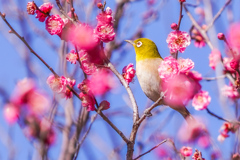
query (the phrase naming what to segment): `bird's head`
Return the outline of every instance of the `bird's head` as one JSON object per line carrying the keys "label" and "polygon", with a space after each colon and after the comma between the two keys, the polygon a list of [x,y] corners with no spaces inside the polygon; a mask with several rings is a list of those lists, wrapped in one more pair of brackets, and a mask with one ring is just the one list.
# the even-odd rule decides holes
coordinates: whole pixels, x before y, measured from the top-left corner
{"label": "bird's head", "polygon": [[124,40],[127,42],[133,45],[136,53],[136,61],[144,60],[145,59],[158,58],[162,58],[159,53],[156,45],[152,40],[145,38],[140,38],[138,39],[137,39],[133,41],[129,40]]}

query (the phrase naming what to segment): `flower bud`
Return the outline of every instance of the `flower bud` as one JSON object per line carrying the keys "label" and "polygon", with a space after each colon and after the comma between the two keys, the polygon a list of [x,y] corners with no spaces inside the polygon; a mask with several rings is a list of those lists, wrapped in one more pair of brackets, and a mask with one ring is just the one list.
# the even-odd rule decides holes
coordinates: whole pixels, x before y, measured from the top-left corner
{"label": "flower bud", "polygon": [[218,33],[218,35],[217,35],[219,40],[224,40],[225,39],[225,35],[222,33]]}
{"label": "flower bud", "polygon": [[5,19],[6,15],[5,12],[4,14],[3,12],[2,15]]}
{"label": "flower bud", "polygon": [[103,4],[102,3],[98,3],[97,6],[100,10],[101,9],[103,8]]}
{"label": "flower bud", "polygon": [[176,30],[178,27],[179,26],[175,23],[172,23],[171,25],[171,29]]}
{"label": "flower bud", "polygon": [[101,110],[106,110],[110,108],[110,103],[107,101],[105,100],[101,102],[100,105],[99,105]]}

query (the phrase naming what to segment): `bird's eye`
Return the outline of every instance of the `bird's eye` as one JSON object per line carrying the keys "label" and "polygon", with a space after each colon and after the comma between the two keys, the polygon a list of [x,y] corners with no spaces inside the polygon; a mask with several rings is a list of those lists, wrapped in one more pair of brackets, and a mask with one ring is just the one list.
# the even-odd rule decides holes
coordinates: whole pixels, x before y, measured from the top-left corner
{"label": "bird's eye", "polygon": [[142,43],[141,41],[138,41],[136,46],[139,47],[141,47]]}

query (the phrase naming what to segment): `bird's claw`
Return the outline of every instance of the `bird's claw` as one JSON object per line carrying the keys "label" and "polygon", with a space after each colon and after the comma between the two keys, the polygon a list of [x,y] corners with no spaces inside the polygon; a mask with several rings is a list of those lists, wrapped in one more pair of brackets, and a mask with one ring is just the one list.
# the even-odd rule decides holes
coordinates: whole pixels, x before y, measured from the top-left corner
{"label": "bird's claw", "polygon": [[151,117],[152,116],[151,112],[145,112],[146,117]]}

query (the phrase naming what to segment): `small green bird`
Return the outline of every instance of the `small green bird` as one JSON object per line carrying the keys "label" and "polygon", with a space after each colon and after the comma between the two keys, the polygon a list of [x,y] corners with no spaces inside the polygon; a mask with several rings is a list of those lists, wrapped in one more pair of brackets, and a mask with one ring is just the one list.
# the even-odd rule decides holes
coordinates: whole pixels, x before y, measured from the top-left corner
{"label": "small green bird", "polygon": [[[161,64],[163,60],[161,56],[158,51],[157,47],[153,41],[149,39],[145,38],[140,38],[134,41],[128,40],[124,40],[127,42],[133,45],[136,53],[136,74],[141,87],[146,96],[150,99],[155,102],[156,101],[160,98],[160,93],[162,92],[161,83],[161,78],[159,77],[158,68],[160,64]],[[183,106],[168,106],[175,110],[179,112],[185,119],[189,118],[193,119],[191,115],[187,109]],[[160,101],[159,105],[163,104],[165,105],[169,105],[165,103],[163,99],[162,101]]]}

